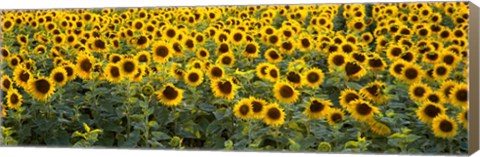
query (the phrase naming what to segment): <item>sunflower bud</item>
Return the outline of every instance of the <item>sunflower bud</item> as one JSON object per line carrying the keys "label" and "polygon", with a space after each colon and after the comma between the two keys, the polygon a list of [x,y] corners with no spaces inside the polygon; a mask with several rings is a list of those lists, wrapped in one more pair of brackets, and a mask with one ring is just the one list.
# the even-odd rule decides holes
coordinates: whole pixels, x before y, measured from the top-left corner
{"label": "sunflower bud", "polygon": [[174,136],[169,143],[171,145],[169,146],[175,147],[179,146],[182,142],[182,139],[180,137],[176,136]]}
{"label": "sunflower bud", "polygon": [[142,93],[147,96],[150,96],[152,93],[153,95],[154,89],[151,85],[148,84],[142,87]]}
{"label": "sunflower bud", "polygon": [[330,152],[332,149],[331,145],[327,142],[321,142],[318,147],[318,150],[322,152]]}

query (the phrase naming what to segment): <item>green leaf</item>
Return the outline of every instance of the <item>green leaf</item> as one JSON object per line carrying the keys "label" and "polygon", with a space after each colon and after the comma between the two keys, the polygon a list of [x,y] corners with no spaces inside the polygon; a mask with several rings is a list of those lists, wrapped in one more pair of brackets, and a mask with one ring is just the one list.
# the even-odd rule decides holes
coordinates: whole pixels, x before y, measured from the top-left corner
{"label": "green leaf", "polygon": [[165,133],[160,131],[154,131],[150,134],[152,134],[154,140],[158,141],[163,140],[170,140],[172,137]]}

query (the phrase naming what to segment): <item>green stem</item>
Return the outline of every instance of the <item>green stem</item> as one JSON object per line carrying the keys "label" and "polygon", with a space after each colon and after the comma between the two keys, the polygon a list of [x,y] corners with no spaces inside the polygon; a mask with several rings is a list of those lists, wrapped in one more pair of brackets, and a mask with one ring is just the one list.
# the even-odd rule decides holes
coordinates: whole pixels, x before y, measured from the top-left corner
{"label": "green stem", "polygon": [[177,128],[176,130],[177,126],[177,122],[176,111],[176,106],[173,106],[174,121],[174,123],[173,132],[175,136],[177,135],[176,132]]}
{"label": "green stem", "polygon": [[310,137],[311,127],[311,121],[309,118],[306,123],[306,125],[307,137],[306,135],[307,138]]}
{"label": "green stem", "polygon": [[130,88],[130,82],[129,80],[126,87],[127,89],[126,88],[127,96],[127,104],[125,105],[126,109],[125,114],[127,115],[125,115],[127,119],[127,139],[129,139],[130,133],[130,121],[129,112],[130,104],[129,100],[130,96],[130,92],[128,92]]}

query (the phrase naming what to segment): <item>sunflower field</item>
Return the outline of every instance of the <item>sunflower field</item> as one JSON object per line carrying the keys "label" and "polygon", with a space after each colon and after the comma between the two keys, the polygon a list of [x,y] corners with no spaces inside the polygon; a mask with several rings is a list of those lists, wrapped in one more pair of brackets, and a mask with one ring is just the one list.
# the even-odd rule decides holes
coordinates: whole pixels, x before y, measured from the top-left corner
{"label": "sunflower field", "polygon": [[21,146],[136,148],[211,150],[321,152],[467,154],[468,72],[468,21],[469,11],[467,2],[429,2],[425,3],[386,3],[364,4],[227,6],[212,6],[145,8],[62,9],[33,10],[3,10],[1,16],[1,132],[0,140],[2,145]]}

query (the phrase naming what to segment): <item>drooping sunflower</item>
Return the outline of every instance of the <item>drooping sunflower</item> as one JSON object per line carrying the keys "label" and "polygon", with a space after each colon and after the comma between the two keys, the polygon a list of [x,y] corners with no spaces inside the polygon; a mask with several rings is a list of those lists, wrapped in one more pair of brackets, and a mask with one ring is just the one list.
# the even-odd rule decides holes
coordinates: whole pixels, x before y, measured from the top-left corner
{"label": "drooping sunflower", "polygon": [[452,104],[457,107],[464,108],[468,107],[468,85],[465,83],[460,83],[456,85],[451,89],[451,93],[449,97]]}
{"label": "drooping sunflower", "polygon": [[417,109],[416,114],[419,120],[424,123],[429,124],[431,123],[434,118],[440,115],[442,115],[446,113],[446,110],[442,105],[430,103],[429,104],[428,102],[423,104]]}
{"label": "drooping sunflower", "polygon": [[33,78],[28,81],[28,92],[37,100],[41,101],[45,101],[54,93],[55,89],[55,87],[53,81],[49,78],[41,77],[39,77],[36,79]]}
{"label": "drooping sunflower", "polygon": [[279,63],[283,58],[282,54],[278,52],[279,51],[273,48],[269,48],[271,49],[266,50],[264,54],[264,56],[267,60],[269,62],[275,64],[275,63]]}
{"label": "drooping sunflower", "polygon": [[164,63],[168,61],[172,56],[174,52],[174,51],[171,44],[170,44],[163,42],[159,41],[161,42],[153,43],[151,51],[152,49],[153,59],[154,61],[160,63]]}
{"label": "drooping sunflower", "polygon": [[184,74],[184,79],[188,85],[195,87],[199,85],[203,82],[204,78],[204,74],[203,73],[200,69],[195,69],[193,68],[186,72],[185,76]]}
{"label": "drooping sunflower", "polygon": [[14,71],[14,78],[15,84],[16,84],[21,87],[25,89],[29,88],[28,87],[28,81],[33,78],[33,76],[31,72],[27,69],[23,67],[16,67]]}
{"label": "drooping sunflower", "polygon": [[457,120],[458,120],[460,124],[462,124],[464,129],[468,129],[468,109],[464,109],[463,111],[458,113],[457,116]]}
{"label": "drooping sunflower", "polygon": [[315,119],[324,118],[327,114],[331,108],[332,104],[333,105],[331,101],[329,100],[324,100],[317,98],[311,98],[308,104],[303,113],[309,117],[311,119]]}
{"label": "drooping sunflower", "polygon": [[451,118],[444,114],[436,117],[432,120],[432,129],[435,136],[438,137],[447,139],[448,138],[454,138],[457,133],[457,131],[458,127],[456,122]]}
{"label": "drooping sunflower", "polygon": [[251,100],[247,98],[243,98],[234,106],[233,111],[234,115],[238,118],[244,120],[246,120],[252,117],[252,107]]}
{"label": "drooping sunflower", "polygon": [[335,66],[339,67],[345,65],[346,62],[347,64],[348,59],[348,55],[342,52],[335,52],[330,54],[329,54],[328,58],[328,62],[329,66]]}
{"label": "drooping sunflower", "polygon": [[330,108],[326,115],[328,124],[330,125],[334,125],[339,123],[345,119],[345,115],[343,110],[336,108]]}
{"label": "drooping sunflower", "polygon": [[166,83],[168,84],[164,85],[162,89],[156,92],[155,93],[160,102],[165,105],[170,107],[179,105],[182,101],[183,97],[183,90],[178,88],[174,85],[171,83]]}
{"label": "drooping sunflower", "polygon": [[281,109],[277,103],[272,103],[274,104],[269,104],[265,109],[263,115],[264,113],[264,117],[263,119],[266,124],[270,126],[275,127],[283,124],[285,119],[285,114],[282,108]]}
{"label": "drooping sunflower", "polygon": [[344,69],[346,76],[350,79],[358,79],[362,77],[366,74],[366,71],[364,67],[360,64],[354,61],[349,61],[345,63]]}
{"label": "drooping sunflower", "polygon": [[388,98],[383,91],[386,87],[386,85],[385,83],[381,81],[376,80],[374,81],[369,83],[359,91],[360,95],[361,95],[371,101],[376,103],[381,104],[387,101],[388,99]]}
{"label": "drooping sunflower", "polygon": [[127,77],[132,78],[136,71],[138,67],[138,62],[132,58],[125,58],[127,59],[123,59],[119,64],[121,72],[123,77]]}
{"label": "drooping sunflower", "polygon": [[403,67],[402,72],[401,78],[407,83],[410,84],[415,83],[421,81],[422,77],[424,74],[424,73],[419,65],[415,64],[407,64],[407,65]]}
{"label": "drooping sunflower", "polygon": [[64,86],[67,82],[68,80],[67,71],[62,67],[56,67],[55,70],[54,68],[50,74],[50,79],[56,84],[60,86]]}
{"label": "drooping sunflower", "polygon": [[278,82],[274,85],[273,89],[274,97],[281,102],[291,104],[296,102],[297,100],[298,102],[299,94],[299,93],[293,86],[286,82]]}
{"label": "drooping sunflower", "polygon": [[251,96],[252,97],[249,97],[251,105],[252,105],[252,117],[256,119],[263,119],[264,117],[264,113],[263,113],[268,104],[267,101],[266,101],[262,99]]}
{"label": "drooping sunflower", "polygon": [[211,65],[208,70],[207,73],[208,76],[210,80],[217,80],[223,78],[225,74],[224,69],[219,65]]}
{"label": "drooping sunflower", "polygon": [[19,93],[17,89],[12,88],[7,91],[6,100],[7,98],[7,104],[8,108],[13,109],[17,109],[22,105],[23,99],[22,95]]}
{"label": "drooping sunflower", "polygon": [[245,49],[242,54],[246,56],[248,58],[257,58],[260,50],[258,49],[260,48],[258,44],[255,42],[247,42],[245,46]]}
{"label": "drooping sunflower", "polygon": [[79,54],[81,55],[77,55],[76,71],[78,76],[83,79],[92,79],[93,66],[96,62],[95,63],[95,58],[90,55],[86,54]]}
{"label": "drooping sunflower", "polygon": [[239,87],[233,83],[232,79],[228,78],[224,78],[226,79],[222,79],[212,80],[211,83],[211,88],[215,97],[224,99],[231,100],[235,97],[236,89]]}
{"label": "drooping sunflower", "polygon": [[113,83],[117,83],[123,80],[123,78],[120,67],[115,63],[108,63],[104,71],[106,75],[106,77],[108,81]]}
{"label": "drooping sunflower", "polygon": [[307,70],[303,73],[303,75],[304,81],[302,81],[305,85],[315,89],[317,88],[323,83],[324,79],[324,74],[321,69],[315,68],[311,68]]}
{"label": "drooping sunflower", "polygon": [[418,82],[413,84],[409,87],[409,97],[413,100],[420,101],[424,101],[422,100],[426,99],[427,93],[430,93],[432,91],[430,87],[426,84]]}
{"label": "drooping sunflower", "polygon": [[229,53],[224,53],[219,56],[217,60],[216,64],[224,65],[229,67],[233,66],[233,65],[235,62],[235,56],[231,52]]}
{"label": "drooping sunflower", "polygon": [[3,75],[1,79],[1,89],[5,92],[6,92],[10,89],[13,88],[13,83],[10,77],[10,76],[3,74]]}
{"label": "drooping sunflower", "polygon": [[391,133],[391,129],[385,124],[376,120],[372,120],[374,121],[371,121],[367,123],[369,126],[371,131],[372,131],[376,134],[385,136],[386,135],[392,134]]}

